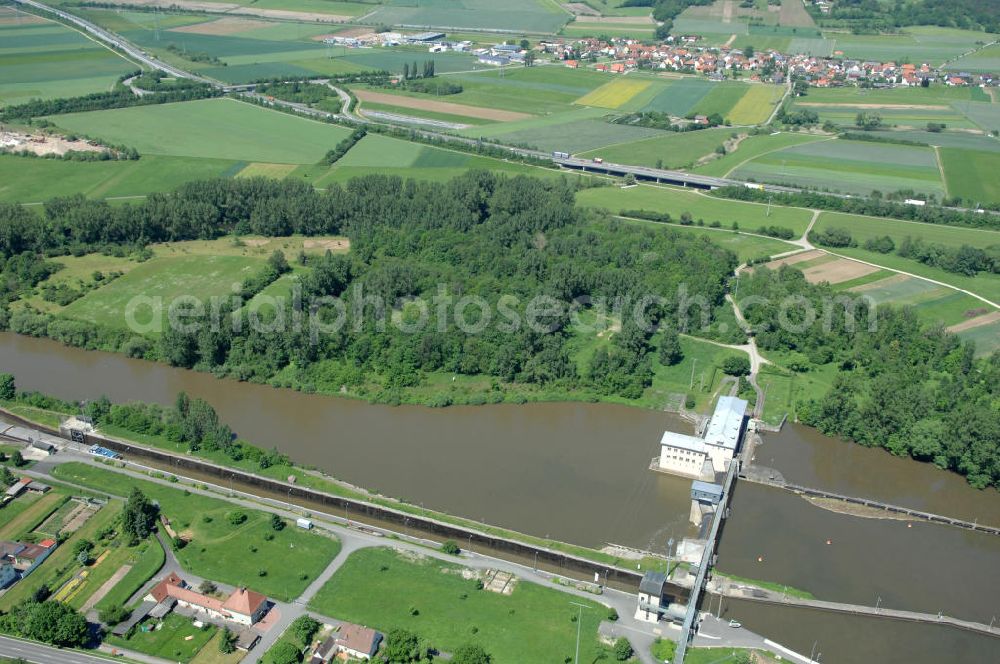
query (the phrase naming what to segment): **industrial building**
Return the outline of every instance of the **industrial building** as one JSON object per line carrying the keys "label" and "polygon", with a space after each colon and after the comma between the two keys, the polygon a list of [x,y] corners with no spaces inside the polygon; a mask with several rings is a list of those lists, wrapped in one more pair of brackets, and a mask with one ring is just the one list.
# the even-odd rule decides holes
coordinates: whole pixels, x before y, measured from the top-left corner
{"label": "industrial building", "polygon": [[710,477],[717,473],[725,472],[741,441],[748,405],[747,401],[736,397],[724,396],[719,398],[714,412],[700,437],[666,430],[661,438],[661,452],[657,469],[666,472],[694,478]]}

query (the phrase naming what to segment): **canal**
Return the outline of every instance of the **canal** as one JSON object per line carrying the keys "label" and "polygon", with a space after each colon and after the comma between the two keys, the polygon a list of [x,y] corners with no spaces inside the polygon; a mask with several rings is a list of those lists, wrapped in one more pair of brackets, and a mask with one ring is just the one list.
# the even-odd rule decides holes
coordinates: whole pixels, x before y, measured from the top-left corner
{"label": "canal", "polygon": [[[67,399],[84,399],[106,394],[114,401],[138,400],[170,404],[179,390],[208,400],[241,437],[263,447],[275,446],[301,463],[312,464],[341,479],[409,502],[533,534],[595,547],[611,542],[663,552],[668,539],[694,535],[687,521],[689,481],[648,471],[662,429],[691,430],[685,422],[665,413],[604,404],[536,404],[446,408],[390,407],[227,380],[116,355],[70,348],[51,341],[0,333],[0,370],[15,374],[20,389],[35,389]],[[722,541],[718,568],[729,573],[793,585],[828,600],[888,606],[949,615],[988,623],[995,612],[1000,582],[994,571],[1000,558],[1000,538],[936,525],[854,517],[822,509],[789,492],[741,482]],[[757,453],[759,462],[780,469],[790,481],[889,501],[956,516],[995,522],[1000,514],[999,494],[971,489],[962,478],[918,463],[832,439],[802,427],[789,426],[780,434],[768,435]],[[984,637],[881,620],[839,617],[797,609],[752,605],[738,618],[778,641],[798,644],[805,623],[824,641],[856,646],[851,629],[895,645],[919,630],[947,634],[938,641],[963,644],[974,650]],[[875,658],[869,661],[933,662],[933,649],[916,649],[913,658]],[[837,657],[829,645],[823,661],[864,661]]]}

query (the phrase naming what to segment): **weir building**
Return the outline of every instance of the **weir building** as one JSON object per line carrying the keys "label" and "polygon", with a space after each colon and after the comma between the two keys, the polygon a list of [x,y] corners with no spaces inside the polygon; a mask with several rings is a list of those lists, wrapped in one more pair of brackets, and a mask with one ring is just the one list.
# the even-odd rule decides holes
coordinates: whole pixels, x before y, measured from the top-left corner
{"label": "weir building", "polygon": [[692,478],[712,478],[717,473],[724,473],[736,453],[740,441],[747,412],[748,402],[736,397],[724,396],[719,398],[714,412],[701,436],[695,436],[666,430],[661,439],[661,451],[657,470]]}

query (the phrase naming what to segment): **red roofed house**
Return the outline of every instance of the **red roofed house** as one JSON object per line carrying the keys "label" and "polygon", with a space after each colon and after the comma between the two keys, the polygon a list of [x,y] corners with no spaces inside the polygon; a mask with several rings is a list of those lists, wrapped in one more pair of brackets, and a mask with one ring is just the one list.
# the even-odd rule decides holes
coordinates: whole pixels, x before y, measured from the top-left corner
{"label": "red roofed house", "polygon": [[311,659],[309,664],[329,664],[334,658],[370,660],[375,654],[383,637],[381,633],[369,628],[350,623],[343,623],[338,630],[317,647]]}
{"label": "red roofed house", "polygon": [[249,626],[259,621],[267,611],[268,603],[266,596],[243,588],[238,588],[224,601],[192,590],[177,574],[172,572],[150,590],[146,598],[159,604],[170,598],[174,599],[180,606],[203,612],[212,618],[226,620]]}

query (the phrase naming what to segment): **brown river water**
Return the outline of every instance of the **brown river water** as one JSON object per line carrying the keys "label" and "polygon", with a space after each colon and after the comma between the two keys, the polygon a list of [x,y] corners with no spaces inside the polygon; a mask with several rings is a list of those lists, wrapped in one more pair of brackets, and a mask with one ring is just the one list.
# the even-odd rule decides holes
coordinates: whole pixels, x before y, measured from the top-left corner
{"label": "brown river water", "polygon": [[[689,425],[669,414],[612,405],[564,403],[445,408],[391,407],[226,380],[117,355],[69,348],[51,341],[0,333],[0,370],[16,375],[19,389],[35,389],[70,400],[107,395],[114,401],[138,400],[170,404],[179,390],[208,400],[241,437],[263,447],[275,446],[299,462],[314,465],[344,480],[425,506],[536,535],[597,547],[609,542],[664,552],[667,540],[694,534],[687,521],[689,481],[648,471],[662,429],[689,430]],[[793,585],[824,599],[872,605],[879,596],[883,606],[950,615],[986,623],[1000,611],[1000,538],[939,525],[854,517],[827,511],[783,490],[740,483],[719,551],[719,568],[730,573]],[[1000,494],[971,489],[961,477],[913,461],[828,438],[808,428],[790,425],[779,434],[769,434],[757,453],[758,462],[780,469],[789,481],[994,524],[1000,523]],[[725,609],[752,628],[808,654],[814,640],[821,641],[824,662],[937,662],[948,652],[954,662],[1000,662],[1000,641],[951,629],[732,602]]]}

